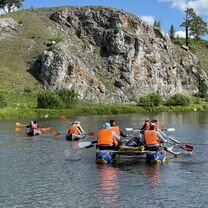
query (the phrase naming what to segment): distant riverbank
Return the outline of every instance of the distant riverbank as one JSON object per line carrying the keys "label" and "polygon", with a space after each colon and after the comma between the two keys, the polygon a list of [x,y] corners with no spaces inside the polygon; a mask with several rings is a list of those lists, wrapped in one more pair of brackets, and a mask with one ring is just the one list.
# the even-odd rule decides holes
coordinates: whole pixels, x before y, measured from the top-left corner
{"label": "distant riverbank", "polygon": [[22,108],[4,108],[0,109],[0,119],[25,118],[41,118],[58,117],[61,115],[69,116],[88,115],[111,115],[115,114],[138,113],[142,113],[171,112],[198,111],[207,111],[208,109],[208,104],[194,104],[196,105],[184,106],[168,106],[150,107],[146,107],[127,105],[96,105],[76,107],[68,109],[54,109]]}

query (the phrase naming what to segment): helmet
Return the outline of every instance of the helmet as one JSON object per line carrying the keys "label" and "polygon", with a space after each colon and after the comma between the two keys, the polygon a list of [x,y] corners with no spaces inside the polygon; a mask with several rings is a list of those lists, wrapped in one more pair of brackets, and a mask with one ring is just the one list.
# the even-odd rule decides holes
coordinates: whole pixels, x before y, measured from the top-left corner
{"label": "helmet", "polygon": [[104,123],[103,128],[106,129],[112,129],[111,125],[109,124],[111,123]]}

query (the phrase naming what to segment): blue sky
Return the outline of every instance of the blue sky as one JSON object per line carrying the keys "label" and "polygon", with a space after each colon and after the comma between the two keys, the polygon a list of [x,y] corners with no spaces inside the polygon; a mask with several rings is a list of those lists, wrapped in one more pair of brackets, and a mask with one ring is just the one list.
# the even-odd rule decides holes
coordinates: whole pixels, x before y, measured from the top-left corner
{"label": "blue sky", "polygon": [[46,7],[69,6],[87,6],[91,5],[102,6],[109,6],[114,8],[123,9],[123,10],[134,14],[140,17],[151,24],[154,20],[161,21],[162,28],[166,34],[169,30],[171,25],[174,25],[175,29],[179,32],[180,36],[184,34],[183,29],[179,26],[183,21],[185,14],[184,12],[186,8],[194,8],[197,14],[202,17],[204,21],[208,22],[208,0],[24,0],[24,8],[32,8],[30,7],[39,8]]}

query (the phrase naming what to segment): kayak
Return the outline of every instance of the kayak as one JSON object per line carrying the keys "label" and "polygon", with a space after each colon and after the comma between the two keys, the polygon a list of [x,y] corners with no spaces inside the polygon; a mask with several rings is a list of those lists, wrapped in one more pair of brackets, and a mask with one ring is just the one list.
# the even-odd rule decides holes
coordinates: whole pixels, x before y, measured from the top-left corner
{"label": "kayak", "polygon": [[42,134],[41,130],[37,129],[34,129],[30,130],[32,129],[27,129],[26,133],[28,137],[29,136],[33,136],[40,135]]}
{"label": "kayak", "polygon": [[87,136],[84,134],[78,135],[66,134],[65,137],[66,140],[69,141],[78,141],[83,139]]}
{"label": "kayak", "polygon": [[144,160],[144,158],[147,162],[156,163],[160,163],[164,161],[165,161],[166,157],[165,151],[164,150],[156,151],[145,150],[144,147],[144,146],[137,147],[121,146],[120,150],[119,151],[103,150],[97,150],[96,153],[96,163],[101,164],[109,164],[114,162],[117,158],[117,156],[121,156],[129,157],[138,158],[138,160]]}

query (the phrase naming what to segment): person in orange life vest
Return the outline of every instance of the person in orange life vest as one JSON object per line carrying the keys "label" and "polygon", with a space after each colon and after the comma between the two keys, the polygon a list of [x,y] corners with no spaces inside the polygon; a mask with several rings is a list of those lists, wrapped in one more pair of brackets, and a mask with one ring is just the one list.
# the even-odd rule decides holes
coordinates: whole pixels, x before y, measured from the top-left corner
{"label": "person in orange life vest", "polygon": [[164,142],[157,136],[156,129],[154,124],[152,124],[150,130],[146,130],[144,135],[146,147],[146,149],[153,150],[159,150],[161,146],[162,145],[160,144]]}
{"label": "person in orange life vest", "polygon": [[78,127],[79,124],[76,120],[74,123],[73,121],[71,125],[70,126],[67,134],[68,134],[67,138],[69,139],[66,139],[71,141],[75,139],[76,137],[76,139],[80,139],[83,138],[83,134],[82,133]]}
{"label": "person in orange life vest", "polygon": [[97,146],[99,150],[116,150],[118,149],[120,144],[121,144],[120,137],[115,131],[113,131],[111,126],[110,123],[104,123],[103,128],[98,133],[98,135]]}
{"label": "person in orange life vest", "polygon": [[86,133],[85,132],[81,125],[82,124],[78,121],[76,121],[74,122],[81,133],[82,134]]}
{"label": "person in orange life vest", "polygon": [[110,124],[114,132],[115,131],[117,134],[118,135],[122,137],[128,137],[128,135],[124,133],[123,132],[119,127],[118,125],[117,127],[115,120],[110,120]]}

